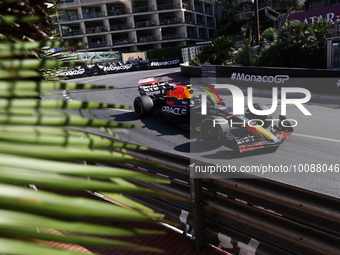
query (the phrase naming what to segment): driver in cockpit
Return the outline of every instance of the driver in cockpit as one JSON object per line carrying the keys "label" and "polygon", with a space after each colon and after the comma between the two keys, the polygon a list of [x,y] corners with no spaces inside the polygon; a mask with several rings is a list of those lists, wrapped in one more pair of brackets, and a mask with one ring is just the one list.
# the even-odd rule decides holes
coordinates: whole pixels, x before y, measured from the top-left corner
{"label": "driver in cockpit", "polygon": [[165,96],[174,97],[180,100],[183,99],[190,99],[193,93],[193,88],[192,90],[191,85],[177,85],[167,90],[166,94],[167,95]]}

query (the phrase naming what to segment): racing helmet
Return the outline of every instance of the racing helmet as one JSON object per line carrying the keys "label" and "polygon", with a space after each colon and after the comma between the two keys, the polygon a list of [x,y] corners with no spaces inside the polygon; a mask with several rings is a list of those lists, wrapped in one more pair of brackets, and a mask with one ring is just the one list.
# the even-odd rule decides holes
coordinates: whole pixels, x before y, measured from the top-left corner
{"label": "racing helmet", "polygon": [[193,90],[191,89],[191,85],[176,85],[169,91],[167,95],[173,97],[177,97],[175,98],[180,99],[191,98],[191,94],[193,94]]}

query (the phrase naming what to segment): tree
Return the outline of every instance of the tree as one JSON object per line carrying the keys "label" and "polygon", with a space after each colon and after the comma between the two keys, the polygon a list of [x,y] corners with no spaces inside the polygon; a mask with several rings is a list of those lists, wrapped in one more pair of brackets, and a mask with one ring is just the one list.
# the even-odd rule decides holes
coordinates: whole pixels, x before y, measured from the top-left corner
{"label": "tree", "polygon": [[307,0],[278,0],[278,3],[281,8],[285,10],[286,10],[286,12],[283,18],[284,23],[286,23],[288,20],[289,15],[291,14],[293,10],[298,10],[302,8],[305,4]]}
{"label": "tree", "polygon": [[[73,61],[65,62],[52,55],[47,59],[42,55],[44,50],[66,45],[49,40],[48,32],[51,22],[49,18],[53,10],[47,8],[43,0],[30,1],[26,0],[1,0],[0,8],[0,142],[0,254],[25,254],[29,255],[80,254],[80,252],[60,250],[46,246],[44,241],[53,241],[93,246],[116,247],[120,249],[159,251],[155,249],[117,241],[89,237],[85,235],[121,235],[160,234],[160,232],[136,229],[127,229],[90,223],[62,220],[58,217],[88,216],[115,220],[140,221],[158,221],[163,216],[119,194],[142,194],[159,196],[160,192],[138,187],[128,182],[129,179],[163,182],[163,180],[125,169],[112,167],[96,167],[94,163],[117,162],[138,164],[142,162],[124,153],[124,148],[137,149],[142,147],[114,140],[114,129],[119,128],[140,128],[140,126],[119,123],[96,119],[89,119],[78,115],[64,112],[71,109],[82,110],[110,108],[129,108],[126,106],[93,102],[65,101],[54,99],[39,100],[42,91],[66,89],[96,89],[101,88],[90,84],[79,84],[71,82],[46,81],[46,76],[54,75],[43,70],[75,65]],[[70,197],[48,192],[52,189],[65,190],[88,190],[102,192],[119,202],[129,205],[133,210],[104,202],[78,197]],[[76,130],[83,127],[97,127],[106,132],[111,139],[97,136]],[[50,234],[45,230],[57,228],[63,235]],[[92,164],[87,166],[76,163],[85,161]],[[106,85],[101,89],[112,89]],[[38,188],[38,192],[28,187]]]}
{"label": "tree", "polygon": [[324,20],[320,20],[312,24],[301,23],[298,21],[292,20],[279,30],[277,39],[273,44],[266,48],[260,53],[257,65],[279,67],[317,68],[326,68],[326,41],[325,39],[330,23]]}
{"label": "tree", "polygon": [[224,0],[218,2],[223,6],[222,17],[222,18],[219,24],[219,28],[217,32],[216,36],[229,36],[238,34],[242,26],[248,23],[251,18],[250,16],[248,19],[239,20],[235,18],[235,13],[238,8],[237,4],[232,0]]}
{"label": "tree", "polygon": [[213,65],[221,65],[225,63],[227,62],[225,61],[232,61],[234,57],[234,53],[235,43],[232,38],[224,36],[220,36],[220,37],[214,39],[213,38],[211,43],[210,44],[206,44],[202,49],[198,57],[201,63],[206,63],[206,62]]}

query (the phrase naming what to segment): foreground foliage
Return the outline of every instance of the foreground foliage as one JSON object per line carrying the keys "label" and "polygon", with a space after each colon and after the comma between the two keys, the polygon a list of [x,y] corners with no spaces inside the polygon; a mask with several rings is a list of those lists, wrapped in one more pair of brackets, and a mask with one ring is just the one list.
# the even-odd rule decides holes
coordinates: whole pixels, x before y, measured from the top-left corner
{"label": "foreground foliage", "polygon": [[[80,252],[60,250],[48,246],[46,242],[51,241],[91,246],[99,246],[125,249],[159,251],[155,249],[118,241],[86,236],[93,235],[126,236],[152,234],[158,234],[162,232],[137,229],[127,229],[82,222],[65,220],[76,217],[93,217],[113,220],[158,222],[163,216],[123,196],[125,194],[164,196],[168,195],[148,189],[138,187],[126,181],[130,179],[167,183],[167,181],[137,172],[115,167],[98,167],[94,163],[108,163],[117,162],[135,164],[144,163],[126,154],[125,149],[146,149],[146,148],[86,133],[79,130],[83,127],[94,127],[107,132],[107,137],[114,137],[116,129],[127,128],[142,128],[138,126],[96,119],[88,119],[76,114],[67,113],[72,109],[81,110],[116,108],[130,108],[126,106],[93,102],[64,101],[60,99],[39,99],[43,91],[74,89],[114,89],[108,86],[97,87],[90,84],[62,83],[55,81],[46,81],[47,74],[41,71],[76,64],[58,60],[52,55],[46,59],[42,54],[41,48],[50,49],[64,45],[59,42],[48,41],[49,16],[53,11],[46,8],[43,1],[0,1],[0,9],[3,15],[0,19],[0,171],[0,254],[27,254],[31,255],[80,254]],[[79,197],[71,197],[53,193],[54,189],[72,191],[87,191],[105,192],[106,196],[114,198],[118,202],[128,205],[133,210],[105,202]],[[62,235],[50,234],[50,229],[57,229]],[[86,162],[91,165],[78,164]]]}

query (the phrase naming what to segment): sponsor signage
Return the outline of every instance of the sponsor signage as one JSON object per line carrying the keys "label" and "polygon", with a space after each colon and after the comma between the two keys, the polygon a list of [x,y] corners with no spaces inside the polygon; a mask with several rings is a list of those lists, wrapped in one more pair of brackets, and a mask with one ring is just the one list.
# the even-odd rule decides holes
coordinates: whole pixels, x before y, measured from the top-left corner
{"label": "sponsor signage", "polygon": [[150,64],[150,66],[154,67],[155,66],[166,66],[177,65],[181,62],[180,61],[179,59],[174,59],[176,60],[164,61],[152,61]]}
{"label": "sponsor signage", "polygon": [[91,76],[112,73],[117,72],[130,71],[145,70],[143,69],[157,68],[175,66],[179,65],[181,62],[181,58],[173,58],[169,59],[163,59],[145,60],[137,61],[117,62],[109,63],[106,65],[97,64],[99,65],[90,65],[78,67],[71,68],[70,70],[60,72],[59,76],[64,76],[70,78],[74,78],[77,76]]}
{"label": "sponsor signage", "polygon": [[163,106],[162,109],[163,112],[169,113],[175,115],[186,115],[187,113],[187,109],[182,108],[178,107],[167,106]]}
{"label": "sponsor signage", "polygon": [[337,16],[339,16],[340,14],[340,4],[336,4],[338,5],[334,5],[322,8],[309,11],[290,15],[288,18],[288,21],[293,20],[297,20],[304,23],[308,23],[312,24],[319,19],[324,19],[331,22],[332,24],[332,28],[334,28],[335,21],[337,20]]}
{"label": "sponsor signage", "polygon": [[274,83],[284,83],[284,82],[289,80],[289,76],[287,75],[266,76],[256,75],[252,75],[241,73],[237,73],[235,72],[231,74],[231,80],[247,81],[254,82]]}

